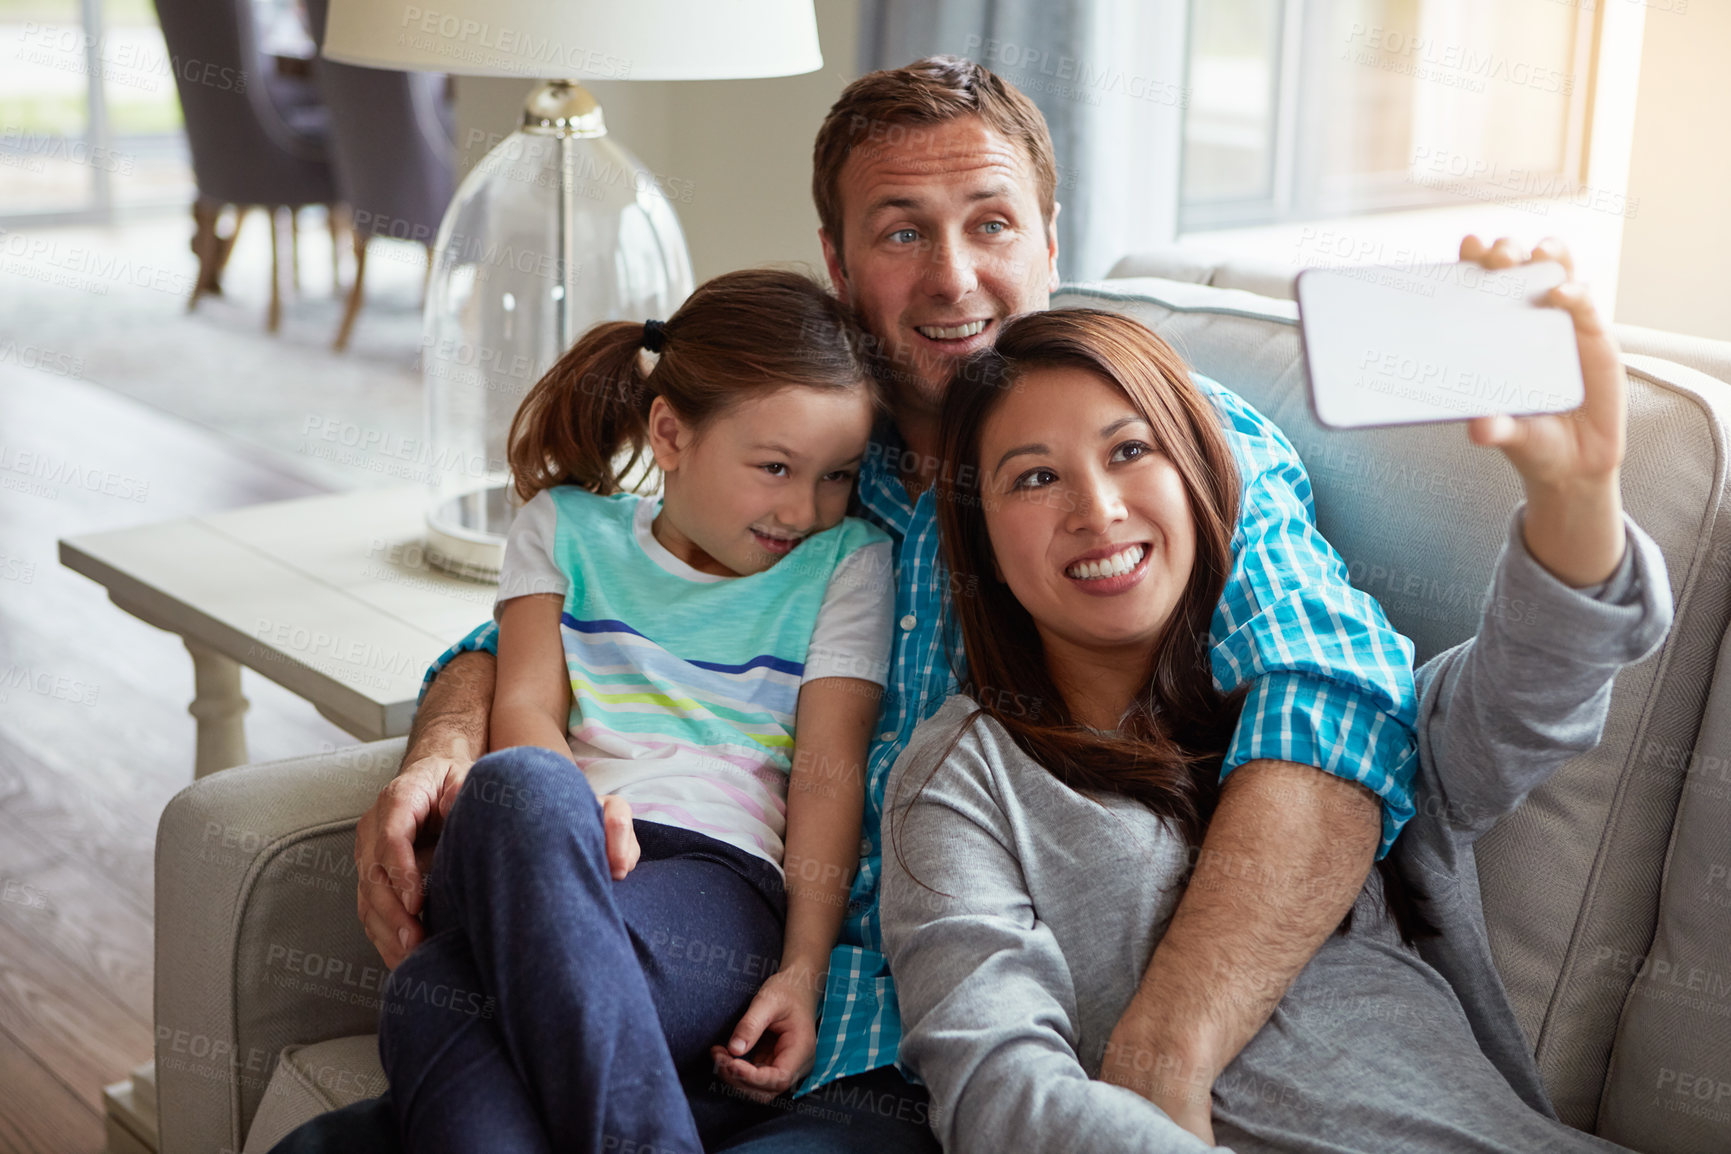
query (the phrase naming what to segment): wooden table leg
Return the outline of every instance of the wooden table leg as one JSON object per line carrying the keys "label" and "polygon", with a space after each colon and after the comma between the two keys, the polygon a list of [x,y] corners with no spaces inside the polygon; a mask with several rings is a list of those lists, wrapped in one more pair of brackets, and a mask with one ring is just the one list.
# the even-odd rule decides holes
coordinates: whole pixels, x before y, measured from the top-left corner
{"label": "wooden table leg", "polygon": [[241,693],[241,665],[233,659],[189,638],[182,639],[193,660],[195,681],[195,696],[187,711],[197,720],[195,778],[201,778],[211,773],[248,763],[243,718],[250,704]]}
{"label": "wooden table leg", "polygon": [[141,1064],[132,1070],[129,1079],[104,1087],[103,1094],[107,1137],[106,1154],[152,1154],[159,1149],[154,1061]]}

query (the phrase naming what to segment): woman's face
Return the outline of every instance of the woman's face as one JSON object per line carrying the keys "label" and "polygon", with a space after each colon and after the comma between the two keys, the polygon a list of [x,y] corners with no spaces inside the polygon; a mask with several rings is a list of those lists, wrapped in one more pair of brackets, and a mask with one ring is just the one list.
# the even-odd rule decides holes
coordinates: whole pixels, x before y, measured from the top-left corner
{"label": "woman's face", "polygon": [[1049,650],[1056,644],[1100,652],[1154,645],[1185,589],[1195,559],[1195,529],[1185,488],[1173,463],[1155,447],[1151,427],[1122,391],[1099,375],[1081,368],[1037,368],[1024,375],[987,419],[981,433],[980,471],[985,521],[1000,577],[1030,614]]}

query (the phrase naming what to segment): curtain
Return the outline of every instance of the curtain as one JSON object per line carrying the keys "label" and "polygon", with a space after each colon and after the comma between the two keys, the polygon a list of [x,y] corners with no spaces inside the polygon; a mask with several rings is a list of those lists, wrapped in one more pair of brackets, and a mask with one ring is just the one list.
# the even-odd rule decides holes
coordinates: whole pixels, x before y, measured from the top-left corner
{"label": "curtain", "polygon": [[1187,7],[1184,0],[861,0],[860,71],[898,67],[926,55],[949,54],[972,58],[1016,86],[1039,107],[1051,131],[1058,168],[1060,271],[1066,281],[1100,279],[1121,257],[1171,241],[1175,234],[1183,108],[1186,101],[1183,70]]}

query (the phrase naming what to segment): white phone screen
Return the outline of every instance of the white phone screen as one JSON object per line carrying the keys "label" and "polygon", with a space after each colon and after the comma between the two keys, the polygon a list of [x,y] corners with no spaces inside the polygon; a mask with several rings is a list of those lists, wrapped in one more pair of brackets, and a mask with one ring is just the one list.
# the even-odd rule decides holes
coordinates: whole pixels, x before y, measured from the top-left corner
{"label": "white phone screen", "polygon": [[1296,282],[1303,345],[1314,409],[1321,424],[1347,428],[1453,421],[1494,414],[1522,415],[1573,410],[1583,402],[1584,390],[1572,320],[1565,310],[1534,305],[1566,275],[1560,263],[1545,261],[1492,272],[1475,263],[1304,270]]}

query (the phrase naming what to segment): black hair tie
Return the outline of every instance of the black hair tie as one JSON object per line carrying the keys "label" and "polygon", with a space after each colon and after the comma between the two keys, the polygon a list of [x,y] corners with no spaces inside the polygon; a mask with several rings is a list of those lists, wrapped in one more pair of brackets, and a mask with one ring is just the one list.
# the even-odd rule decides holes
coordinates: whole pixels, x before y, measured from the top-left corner
{"label": "black hair tie", "polygon": [[645,320],[641,341],[642,347],[652,353],[659,354],[666,346],[666,333],[664,323],[659,320]]}

